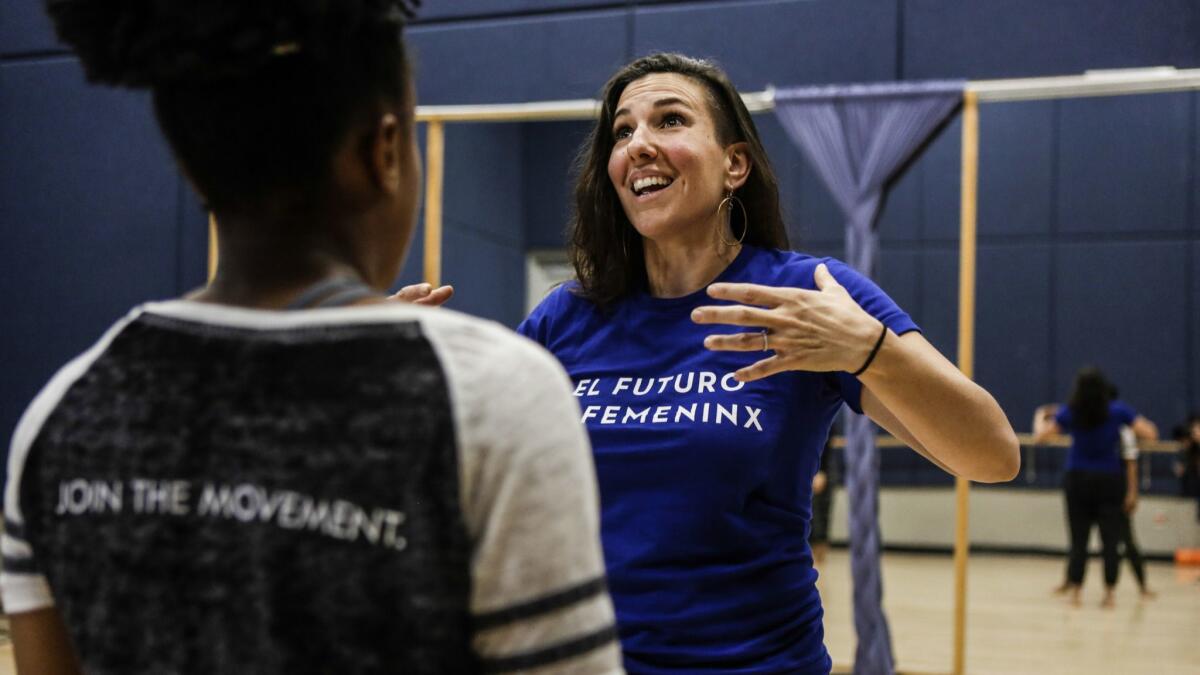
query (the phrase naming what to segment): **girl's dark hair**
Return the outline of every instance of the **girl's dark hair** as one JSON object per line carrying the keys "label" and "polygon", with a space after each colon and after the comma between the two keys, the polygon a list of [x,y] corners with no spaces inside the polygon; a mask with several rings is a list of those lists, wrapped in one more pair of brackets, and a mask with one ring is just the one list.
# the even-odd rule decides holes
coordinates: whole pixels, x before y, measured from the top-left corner
{"label": "girl's dark hair", "polygon": [[720,143],[727,145],[738,142],[746,142],[752,166],[748,180],[735,193],[745,206],[746,218],[744,223],[740,209],[732,208],[731,225],[734,233],[745,231],[744,243],[763,247],[787,249],[788,242],[779,202],[777,181],[752,119],[739,94],[725,73],[711,62],[671,53],[659,53],[640,58],[625,66],[610,79],[603,89],[600,118],[582,147],[576,161],[575,210],[571,225],[569,253],[579,284],[578,294],[603,307],[647,284],[641,237],[629,222],[608,175],[607,166],[615,142],[612,127],[620,96],[628,85],[645,76],[658,73],[676,73],[687,77],[705,87]]}
{"label": "girl's dark hair", "polygon": [[219,212],[247,213],[278,199],[308,203],[323,198],[331,177],[333,152],[354,124],[388,109],[410,116],[408,70],[401,30],[418,0],[45,0],[60,39],[77,52],[90,82],[151,90],[157,119],[183,168],[211,208]]}
{"label": "girl's dark hair", "polygon": [[1077,372],[1068,403],[1072,418],[1072,427],[1082,430],[1093,429],[1104,423],[1109,413],[1109,405],[1115,398],[1116,390],[1099,369],[1094,367],[1086,367]]}

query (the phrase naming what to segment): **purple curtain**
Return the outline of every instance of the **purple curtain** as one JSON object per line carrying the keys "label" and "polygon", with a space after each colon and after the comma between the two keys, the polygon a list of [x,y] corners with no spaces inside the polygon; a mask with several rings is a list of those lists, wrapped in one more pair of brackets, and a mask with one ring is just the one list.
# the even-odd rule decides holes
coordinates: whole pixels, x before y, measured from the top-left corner
{"label": "purple curtain", "polygon": [[[776,90],[774,110],[791,139],[800,147],[846,216],[846,261],[858,271],[871,278],[875,275],[878,240],[875,225],[886,189],[897,172],[961,104],[965,81],[939,81],[825,86]],[[881,605],[882,589],[879,559],[881,541],[877,518],[879,460],[869,419],[847,410],[845,415],[846,457],[846,479],[848,492],[852,574],[854,582],[854,619],[858,639],[854,669],[855,674],[892,675],[894,668],[888,624]]]}

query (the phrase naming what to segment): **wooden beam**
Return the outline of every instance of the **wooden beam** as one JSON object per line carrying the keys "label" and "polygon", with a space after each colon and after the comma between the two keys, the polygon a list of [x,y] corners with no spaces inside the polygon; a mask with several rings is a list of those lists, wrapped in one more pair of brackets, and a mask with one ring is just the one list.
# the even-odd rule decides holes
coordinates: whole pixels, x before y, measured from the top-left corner
{"label": "wooden beam", "polygon": [[444,123],[440,121],[432,121],[427,124],[426,137],[426,181],[424,231],[424,280],[435,288],[441,285],[442,263],[442,224],[444,165]]}
{"label": "wooden beam", "polygon": [[[972,91],[964,93],[962,144],[959,279],[958,366],[967,377],[973,379],[974,357],[974,332],[976,265],[976,233],[978,170],[978,98]],[[956,675],[965,673],[967,566],[969,551],[969,502],[970,482],[959,476],[955,481],[956,503],[956,526],[954,552],[954,624],[952,672]]]}
{"label": "wooden beam", "polygon": [[218,237],[215,216],[210,211],[209,216],[208,259],[207,268],[207,282],[211,284],[216,274],[218,262]]}

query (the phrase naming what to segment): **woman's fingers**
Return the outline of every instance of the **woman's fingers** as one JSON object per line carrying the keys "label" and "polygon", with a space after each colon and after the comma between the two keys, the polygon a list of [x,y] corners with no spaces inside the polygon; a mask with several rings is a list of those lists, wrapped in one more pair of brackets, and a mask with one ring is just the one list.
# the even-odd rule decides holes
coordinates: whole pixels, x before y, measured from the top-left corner
{"label": "woman's fingers", "polygon": [[432,289],[431,285],[427,283],[420,283],[403,287],[397,292],[389,297],[388,299],[401,302],[414,302],[430,293]]}
{"label": "woman's fingers", "polygon": [[420,283],[406,286],[387,298],[390,300],[407,303],[435,306],[441,306],[453,296],[454,290],[452,286],[447,285],[434,288],[429,283]]}
{"label": "woman's fingers", "polygon": [[827,289],[840,287],[840,285],[824,263],[820,263],[816,268],[814,272],[814,282],[817,288],[823,291]]}
{"label": "woman's fingers", "polygon": [[707,287],[708,296],[718,299],[763,307],[776,307],[784,303],[794,295],[797,289],[775,287],[743,283],[715,283]]}
{"label": "woman's fingers", "polygon": [[740,382],[749,382],[761,379],[790,369],[782,357],[775,355],[738,370],[734,374],[735,379]]}
{"label": "woman's fingers", "polygon": [[732,305],[728,306],[701,306],[692,311],[691,319],[698,324],[717,324],[753,327],[781,327],[786,323],[784,319],[776,314],[774,310],[770,310],[742,305]]}
{"label": "woman's fingers", "polygon": [[439,306],[451,299],[454,294],[453,286],[445,285],[431,291],[425,296],[415,301],[418,304],[433,306]]}
{"label": "woman's fingers", "polygon": [[709,335],[704,340],[705,348],[715,351],[736,351],[741,352],[764,351],[764,347],[769,347],[769,336],[765,340],[766,332],[752,332],[723,335]]}
{"label": "woman's fingers", "polygon": [[[737,372],[738,380],[750,381],[788,370],[811,370],[816,372],[852,370],[860,365],[878,335],[879,323],[857,304],[833,276],[826,265],[820,264],[813,273],[818,290],[724,283],[709,285],[708,292],[711,297],[742,304],[704,306],[693,310],[692,319],[696,324],[715,324],[757,329],[728,335],[711,335],[705,338],[705,347],[713,351],[761,352],[765,346],[772,356]],[[768,336],[764,345],[764,330]]]}

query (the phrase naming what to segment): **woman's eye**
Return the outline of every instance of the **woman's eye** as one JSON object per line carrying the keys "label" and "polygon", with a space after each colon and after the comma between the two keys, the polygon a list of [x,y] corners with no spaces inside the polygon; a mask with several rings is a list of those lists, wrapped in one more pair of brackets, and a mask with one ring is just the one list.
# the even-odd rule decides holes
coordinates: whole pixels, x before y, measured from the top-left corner
{"label": "woman's eye", "polygon": [[669,127],[680,126],[684,124],[684,118],[678,114],[670,114],[663,118],[662,126]]}
{"label": "woman's eye", "polygon": [[631,135],[632,131],[629,127],[625,126],[619,128],[614,131],[614,139],[619,140],[627,138]]}

